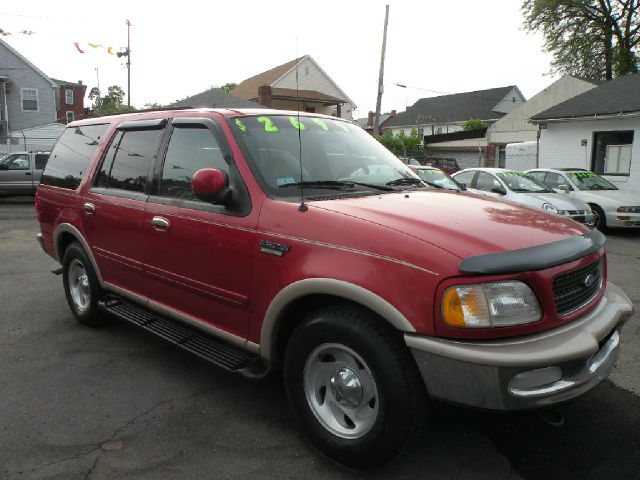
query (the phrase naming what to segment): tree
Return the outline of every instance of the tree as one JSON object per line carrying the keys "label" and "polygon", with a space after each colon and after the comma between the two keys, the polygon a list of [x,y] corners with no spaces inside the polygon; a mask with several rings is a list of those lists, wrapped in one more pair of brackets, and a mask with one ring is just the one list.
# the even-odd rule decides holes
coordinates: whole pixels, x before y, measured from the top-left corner
{"label": "tree", "polygon": [[407,135],[402,132],[394,136],[391,130],[386,130],[385,133],[378,138],[381,144],[397,156],[404,157],[421,158],[424,154],[424,147],[422,144],[422,138],[418,133],[416,129],[412,129],[409,135]]}
{"label": "tree", "polygon": [[237,83],[227,83],[223,85],[219,88],[221,89],[228,93],[232,90],[237,86]]}
{"label": "tree", "polygon": [[[99,102],[94,103],[92,110],[92,115],[106,115],[128,111],[127,106],[123,104],[125,93],[122,88],[116,85],[113,85],[108,88],[107,94],[103,97],[101,97]],[[90,99],[95,92],[99,93],[97,89],[92,89],[90,93]]]}
{"label": "tree", "polygon": [[554,55],[550,72],[591,78],[610,79],[619,76],[638,72],[638,45],[640,41],[640,0],[524,0],[522,6],[525,29],[531,32],[541,32],[544,36],[545,50]]}
{"label": "tree", "polygon": [[466,121],[465,121],[462,126],[463,131],[467,131],[480,129],[487,128],[488,126],[485,122],[479,119],[470,119]]}
{"label": "tree", "polygon": [[144,104],[144,109],[149,110],[163,109],[162,108],[164,107],[162,105],[156,102],[152,102],[154,103],[148,103]]}

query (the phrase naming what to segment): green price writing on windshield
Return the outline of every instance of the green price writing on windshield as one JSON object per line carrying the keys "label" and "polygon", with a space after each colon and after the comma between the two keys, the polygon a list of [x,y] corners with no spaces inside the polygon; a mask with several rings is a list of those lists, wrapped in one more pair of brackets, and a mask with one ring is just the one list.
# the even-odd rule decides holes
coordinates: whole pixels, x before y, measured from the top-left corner
{"label": "green price writing on windshield", "polygon": [[296,118],[292,117],[289,117],[290,122],[293,127],[298,129],[298,130],[302,131],[306,130],[306,126],[301,122],[299,122]]}
{"label": "green price writing on windshield", "polygon": [[267,132],[271,133],[275,133],[279,131],[278,127],[277,127],[269,117],[263,116],[261,116],[257,118],[258,122],[263,124],[264,126],[264,130]]}
{"label": "green price writing on windshield", "polygon": [[244,124],[240,119],[236,119],[235,122],[236,126],[243,132],[247,132],[247,128]]}
{"label": "green price writing on windshield", "polygon": [[334,121],[332,122],[345,132],[348,133],[350,133],[350,131],[344,123],[345,122],[338,121]]}
{"label": "green price writing on windshield", "polygon": [[322,130],[327,131],[329,130],[328,126],[325,121],[321,119],[316,118],[312,120],[314,121],[314,123],[318,125]]}
{"label": "green price writing on windshield", "polygon": [[570,175],[577,178],[584,178],[594,176],[596,175],[592,172],[580,172],[578,173],[571,173]]}

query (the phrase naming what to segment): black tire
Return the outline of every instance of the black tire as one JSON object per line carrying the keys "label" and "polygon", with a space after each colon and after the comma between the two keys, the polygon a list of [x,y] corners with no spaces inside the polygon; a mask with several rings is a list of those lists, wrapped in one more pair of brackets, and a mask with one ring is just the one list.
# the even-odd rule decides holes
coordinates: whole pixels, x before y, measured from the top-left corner
{"label": "black tire", "polygon": [[[352,468],[367,468],[379,466],[388,462],[398,455],[412,439],[423,423],[426,411],[427,395],[416,365],[399,332],[368,310],[349,304],[338,304],[319,309],[308,316],[294,332],[287,347],[284,363],[284,377],[288,397],[296,416],[313,444],[332,459]],[[337,425],[348,433],[335,432],[323,419],[311,398],[326,400],[326,411],[331,411],[331,405],[338,407],[334,388],[338,363],[337,358],[325,360],[316,359],[316,351],[324,352],[330,348],[342,348],[355,354],[357,367],[363,367],[357,372],[358,378],[366,386],[365,377],[371,376],[376,391],[375,400],[364,402],[364,395],[357,407],[372,413],[376,407],[377,412],[366,429],[356,425],[346,414],[343,419],[346,427]],[[329,386],[309,394],[304,380],[312,378],[306,365],[323,365],[320,369],[335,370],[331,375]],[[352,438],[344,437],[350,434],[348,429],[360,429],[363,434]],[[360,418],[354,416],[359,423]]]}
{"label": "black tire", "polygon": [[601,231],[605,231],[607,227],[606,224],[606,217],[603,211],[599,206],[594,204],[590,204],[594,215],[594,223],[593,228]]}
{"label": "black tire", "polygon": [[[82,324],[92,327],[100,327],[110,322],[110,318],[102,311],[98,307],[98,301],[103,294],[96,274],[91,263],[81,245],[77,242],[73,242],[66,248],[63,258],[63,284],[66,298],[70,308],[75,318]],[[77,291],[80,287],[76,277],[81,268],[84,270],[88,284],[84,289],[86,292],[86,302],[81,306],[77,298],[74,300],[74,289]]]}

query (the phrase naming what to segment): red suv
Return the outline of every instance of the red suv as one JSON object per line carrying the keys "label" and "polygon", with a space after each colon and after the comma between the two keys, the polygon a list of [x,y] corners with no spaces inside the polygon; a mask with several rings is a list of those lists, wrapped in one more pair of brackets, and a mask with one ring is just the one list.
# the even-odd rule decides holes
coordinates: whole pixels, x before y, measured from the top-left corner
{"label": "red suv", "polygon": [[506,202],[431,187],[360,128],[337,118],[270,110],[189,110],[139,113],[71,122],[51,153],[36,199],[41,231],[38,236],[44,251],[62,263],[64,291],[73,315],[82,323],[96,327],[118,316],[220,366],[255,379],[281,366],[291,406],[313,442],[334,459],[354,467],[378,465],[394,457],[414,434],[426,414],[428,397],[491,410],[538,409],[577,397],[605,379],[618,356],[619,330],[634,308],[622,291],[606,281],[605,237],[570,220]]}

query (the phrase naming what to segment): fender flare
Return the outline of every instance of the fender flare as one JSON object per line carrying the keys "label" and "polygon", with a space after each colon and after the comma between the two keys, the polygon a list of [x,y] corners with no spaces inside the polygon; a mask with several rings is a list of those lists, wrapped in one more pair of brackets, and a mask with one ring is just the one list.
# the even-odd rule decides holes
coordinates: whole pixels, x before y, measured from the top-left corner
{"label": "fender flare", "polygon": [[260,347],[260,354],[262,358],[270,362],[275,359],[276,338],[280,320],[287,307],[294,301],[304,296],[316,294],[325,294],[343,298],[365,306],[377,314],[397,329],[404,332],[415,332],[415,329],[405,316],[391,304],[376,294],[360,286],[344,281],[328,278],[313,278],[296,281],[283,288],[272,300],[265,314],[261,328]]}
{"label": "fender flare", "polygon": [[60,251],[60,244],[59,246],[60,239],[63,233],[69,233],[80,243],[91,263],[100,284],[104,288],[105,286],[99,268],[87,241],[81,232],[74,226],[68,223],[60,223],[55,229],[53,235],[54,249],[58,262],[62,265],[63,257],[63,252]]}

